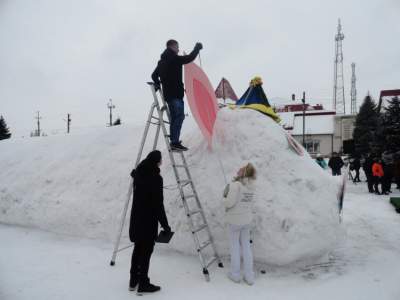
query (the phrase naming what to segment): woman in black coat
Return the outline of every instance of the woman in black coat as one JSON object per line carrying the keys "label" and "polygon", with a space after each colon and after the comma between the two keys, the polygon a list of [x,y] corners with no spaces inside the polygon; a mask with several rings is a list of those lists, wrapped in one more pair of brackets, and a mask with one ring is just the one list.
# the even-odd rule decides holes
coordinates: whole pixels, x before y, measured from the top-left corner
{"label": "woman in black coat", "polygon": [[162,160],[160,151],[155,150],[149,153],[147,157],[132,171],[131,175],[134,179],[133,186],[133,198],[129,231],[130,240],[135,244],[132,256],[131,264],[129,289],[134,290],[138,285],[138,293],[147,293],[159,291],[161,287],[151,284],[148,275],[150,260],[158,233],[158,223],[160,223],[164,230],[170,232],[171,230],[168,223],[163,203],[163,180],[161,176],[159,167],[161,164]]}

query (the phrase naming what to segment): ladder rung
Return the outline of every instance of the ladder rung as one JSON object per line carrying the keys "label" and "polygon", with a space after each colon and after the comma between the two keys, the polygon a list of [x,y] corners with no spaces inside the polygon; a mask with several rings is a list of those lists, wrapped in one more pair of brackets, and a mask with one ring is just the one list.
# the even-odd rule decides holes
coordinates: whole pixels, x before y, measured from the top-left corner
{"label": "ladder rung", "polygon": [[195,198],[195,195],[193,194],[189,195],[184,195],[184,196],[185,201],[186,199]]}
{"label": "ladder rung", "polygon": [[188,216],[192,216],[193,215],[201,212],[201,210],[199,209],[194,209],[196,210],[189,211]]}
{"label": "ladder rung", "polygon": [[207,226],[208,225],[204,224],[203,225],[199,227],[193,231],[192,232],[193,234],[198,232],[206,228]]}
{"label": "ladder rung", "polygon": [[218,258],[214,256],[215,257],[212,257],[210,261],[207,263],[206,268],[207,268],[211,265],[217,260],[218,260]]}
{"label": "ladder rung", "polygon": [[203,249],[210,245],[211,245],[211,240],[207,241],[204,243],[199,247],[198,252],[202,251]]}
{"label": "ladder rung", "polygon": [[173,166],[176,166],[174,167],[181,168],[185,168],[185,165],[181,164],[177,164]]}
{"label": "ladder rung", "polygon": [[192,182],[189,180],[181,180],[177,182],[179,183],[177,184],[181,184],[179,185],[184,186]]}
{"label": "ladder rung", "polygon": [[[156,120],[159,121],[160,121],[160,118],[153,116],[151,118]],[[170,122],[166,120],[162,119],[165,124],[170,124]],[[160,123],[156,123],[150,122],[153,124],[157,125]]]}

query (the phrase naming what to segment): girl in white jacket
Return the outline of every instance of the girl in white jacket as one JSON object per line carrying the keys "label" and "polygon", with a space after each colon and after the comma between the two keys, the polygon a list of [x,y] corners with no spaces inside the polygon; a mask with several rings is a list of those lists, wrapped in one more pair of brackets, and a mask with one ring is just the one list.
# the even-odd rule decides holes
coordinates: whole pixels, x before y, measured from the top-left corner
{"label": "girl in white jacket", "polygon": [[250,228],[253,217],[253,211],[252,207],[253,203],[254,189],[252,181],[255,179],[256,170],[252,164],[248,163],[247,165],[239,169],[234,180],[227,188],[224,193],[223,201],[226,213],[226,220],[228,224],[230,233],[230,244],[231,262],[229,278],[238,283],[242,280],[240,266],[241,254],[243,258],[244,281],[251,286],[254,282],[253,257],[250,242]]}

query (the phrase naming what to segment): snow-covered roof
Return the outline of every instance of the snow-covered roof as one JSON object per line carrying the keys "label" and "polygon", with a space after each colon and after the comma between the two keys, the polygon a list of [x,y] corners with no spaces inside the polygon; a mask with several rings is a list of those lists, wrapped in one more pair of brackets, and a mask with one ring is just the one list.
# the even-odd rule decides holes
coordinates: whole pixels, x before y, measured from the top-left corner
{"label": "snow-covered roof", "polygon": [[[334,123],[335,111],[307,111],[305,118],[305,134],[334,134]],[[281,119],[281,123],[286,129],[290,130],[291,134],[296,135],[301,135],[303,132],[303,117],[301,112],[280,112],[279,115]]]}
{"label": "snow-covered roof", "polygon": [[[334,134],[334,119],[335,115],[331,114],[327,115],[311,114],[307,114],[305,118],[305,134]],[[291,134],[294,135],[303,135],[303,119],[302,115],[296,114],[294,118],[294,125]]]}

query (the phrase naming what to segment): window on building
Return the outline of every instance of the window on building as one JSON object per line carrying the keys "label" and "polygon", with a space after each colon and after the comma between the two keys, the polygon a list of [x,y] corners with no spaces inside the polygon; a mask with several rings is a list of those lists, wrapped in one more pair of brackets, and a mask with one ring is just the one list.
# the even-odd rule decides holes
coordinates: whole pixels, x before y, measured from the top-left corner
{"label": "window on building", "polygon": [[320,151],[320,141],[318,140],[309,140],[305,141],[305,147],[307,151],[307,152],[312,153],[319,153]]}

